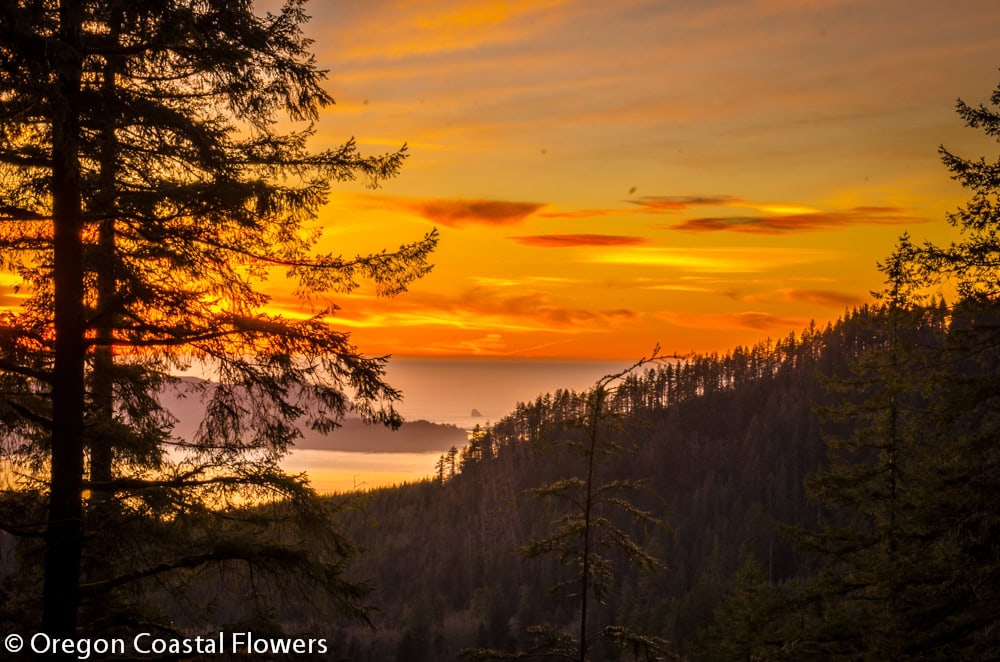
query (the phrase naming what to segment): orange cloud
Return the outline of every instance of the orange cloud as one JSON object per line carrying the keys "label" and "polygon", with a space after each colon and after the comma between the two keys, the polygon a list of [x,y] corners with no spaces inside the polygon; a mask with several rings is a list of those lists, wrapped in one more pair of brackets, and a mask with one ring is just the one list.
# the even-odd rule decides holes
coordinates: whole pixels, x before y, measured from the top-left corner
{"label": "orange cloud", "polygon": [[488,288],[478,287],[467,291],[451,301],[444,300],[440,297],[435,297],[429,301],[422,302],[422,306],[450,312],[470,315],[475,317],[500,316],[516,320],[533,325],[541,322],[543,327],[550,328],[580,327],[594,322],[605,323],[612,320],[630,320],[637,317],[637,313],[628,309],[596,310],[556,305],[551,296],[537,292],[509,295]]}
{"label": "orange cloud", "polygon": [[391,196],[378,196],[368,195],[355,197],[357,207],[372,209],[388,209],[418,215],[426,219],[447,227],[456,227],[475,224],[493,226],[501,226],[518,224],[543,207],[544,203],[510,201],[502,200],[447,198],[414,198]]}
{"label": "orange cloud", "polygon": [[559,304],[551,295],[535,291],[511,292],[509,287],[476,286],[452,296],[413,292],[402,298],[382,301],[359,298],[353,301],[349,309],[339,310],[331,320],[334,324],[357,328],[441,327],[456,330],[477,330],[485,332],[524,332],[555,331],[574,334],[589,331],[606,331],[611,323],[635,321],[639,316],[637,312],[624,308],[592,309]]}
{"label": "orange cloud", "polygon": [[769,313],[753,311],[746,312],[711,314],[692,314],[676,313],[664,314],[659,317],[668,322],[682,327],[698,329],[728,330],[734,327],[759,331],[778,330],[784,332],[791,329],[799,329],[808,325],[809,320],[804,318],[783,316]]}
{"label": "orange cloud", "polygon": [[742,274],[769,271],[779,267],[784,267],[834,259],[838,257],[837,253],[820,249],[786,249],[778,247],[760,248],[750,251],[741,246],[702,248],[676,248],[650,246],[646,247],[624,247],[588,257],[586,261],[598,264],[614,264],[669,268],[688,271],[723,274]]}
{"label": "orange cloud", "polygon": [[428,55],[451,51],[465,51],[530,38],[545,28],[546,16],[563,4],[563,0],[523,0],[488,3],[461,0],[452,2],[418,3],[407,2],[369,3],[376,9],[368,11],[363,19],[354,23],[355,32],[346,32],[341,48],[352,58],[363,57],[382,59],[392,59],[418,55]]}
{"label": "orange cloud", "polygon": [[666,229],[700,232],[730,231],[761,234],[784,234],[792,232],[801,232],[825,230],[858,225],[900,225],[926,223],[927,219],[902,214],[903,209],[891,207],[855,207],[848,210],[840,211],[790,214],[770,216],[752,216],[706,217],[687,219],[676,225],[659,226]]}
{"label": "orange cloud", "polygon": [[551,234],[547,235],[513,236],[509,238],[523,245],[547,248],[556,248],[586,246],[630,246],[646,244],[650,241],[641,237],[617,235],[589,234]]}
{"label": "orange cloud", "polygon": [[538,203],[502,201],[496,200],[437,199],[418,202],[413,205],[412,209],[426,218],[449,227],[456,227],[466,224],[480,224],[496,226],[519,223],[545,205]]}

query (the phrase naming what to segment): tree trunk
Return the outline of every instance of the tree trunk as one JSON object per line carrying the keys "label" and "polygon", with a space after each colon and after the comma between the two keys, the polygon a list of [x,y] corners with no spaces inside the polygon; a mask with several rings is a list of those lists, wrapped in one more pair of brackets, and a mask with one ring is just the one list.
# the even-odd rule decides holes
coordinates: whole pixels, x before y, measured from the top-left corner
{"label": "tree trunk", "polygon": [[55,354],[54,365],[50,500],[45,542],[43,605],[43,630],[51,636],[72,634],[76,627],[76,616],[79,599],[79,571],[83,538],[81,501],[83,468],[84,365],[86,357],[83,291],[82,222],[79,150],[80,122],[80,96],[82,69],[81,38],[83,13],[80,0],[61,0],[58,52],[52,54],[58,80],[53,93],[52,192],[54,244],[53,268]]}

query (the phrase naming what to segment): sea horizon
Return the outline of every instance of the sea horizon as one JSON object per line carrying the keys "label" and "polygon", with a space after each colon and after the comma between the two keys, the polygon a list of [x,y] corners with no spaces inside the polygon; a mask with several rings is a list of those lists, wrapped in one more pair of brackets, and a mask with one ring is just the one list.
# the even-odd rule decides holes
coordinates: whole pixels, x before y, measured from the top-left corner
{"label": "sea horizon", "polygon": [[[543,359],[527,358],[505,359],[498,357],[431,357],[399,356],[391,359],[387,365],[386,382],[403,392],[403,399],[396,408],[407,421],[423,420],[457,426],[468,432],[478,425],[484,426],[494,423],[513,411],[517,403],[532,401],[540,396],[560,389],[585,390],[602,377],[626,369],[634,360]],[[359,488],[364,490],[421,480],[433,475],[435,463],[443,450],[412,453],[339,451],[293,448],[282,464],[289,471],[306,473],[315,489],[321,493],[349,492]]]}

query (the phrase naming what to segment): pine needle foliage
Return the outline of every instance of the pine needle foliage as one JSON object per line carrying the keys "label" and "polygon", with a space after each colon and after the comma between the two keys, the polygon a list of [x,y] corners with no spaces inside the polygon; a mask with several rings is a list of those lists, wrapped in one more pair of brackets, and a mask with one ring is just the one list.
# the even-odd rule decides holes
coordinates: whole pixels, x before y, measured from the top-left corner
{"label": "pine needle foliage", "polygon": [[[161,557],[173,537],[198,536],[210,520],[244,523],[284,520],[251,512],[253,507],[286,502],[309,511],[314,497],[304,478],[284,475],[277,464],[304,425],[330,432],[351,408],[372,422],[396,426],[402,421],[392,406],[400,393],[384,382],[385,357],[366,357],[334,323],[335,297],[369,282],[378,296],[394,296],[428,271],[436,231],[389,251],[351,257],[317,251],[322,232],[317,217],[334,183],[360,178],[373,187],[398,173],[406,150],[363,156],[354,141],[316,152],[309,148],[321,110],[333,103],[302,30],[306,4],[291,0],[262,17],[244,0],[173,1],[75,0],[9,0],[0,7],[0,264],[17,275],[20,304],[0,314],[0,419],[13,495],[32,490],[48,502],[48,513],[9,511],[2,526],[46,542],[44,625],[53,633],[73,631],[82,599],[178,568],[192,569],[192,557],[216,564],[262,558],[244,533],[242,546],[223,544],[176,561]],[[170,375],[197,362],[211,382],[185,386],[204,403],[206,418],[193,438],[177,438],[158,396],[176,381]],[[290,295],[312,307],[313,315],[300,321],[270,311],[264,282],[282,273],[292,284]],[[338,541],[324,553],[333,568],[347,547]]]}
{"label": "pine needle foliage", "polygon": [[492,649],[471,649],[461,652],[464,657],[475,660],[503,659],[588,660],[588,651],[600,642],[608,643],[635,660],[662,660],[668,653],[668,643],[662,639],[639,634],[622,625],[608,625],[598,629],[594,624],[593,606],[605,604],[616,575],[616,563],[623,562],[641,570],[652,571],[662,563],[640,545],[617,521],[616,514],[625,516],[637,525],[658,526],[663,524],[652,513],[638,508],[627,499],[627,494],[643,487],[642,480],[603,479],[602,466],[609,455],[624,450],[609,432],[616,420],[616,386],[629,374],[647,364],[660,360],[658,346],[648,358],[642,358],[626,370],[601,377],[587,394],[585,408],[578,417],[560,422],[563,444],[576,452],[581,460],[581,475],[562,478],[527,491],[532,496],[566,505],[566,510],[552,522],[550,533],[526,545],[520,552],[529,559],[552,555],[570,571],[566,579],[550,588],[555,592],[566,592],[569,599],[577,603],[578,629],[574,636],[548,625],[530,626],[536,642],[528,651],[509,653]]}
{"label": "pine needle foliage", "polygon": [[[811,576],[777,590],[784,609],[767,643],[745,653],[752,659],[876,660],[994,659],[1000,650],[1000,526],[1000,324],[1000,246],[997,242],[1000,164],[982,159],[966,160],[941,147],[942,159],[954,178],[972,191],[972,200],[948,217],[962,237],[945,246],[914,243],[906,233],[880,267],[886,278],[864,347],[857,351],[849,377],[831,382],[842,401],[827,416],[849,433],[827,438],[828,467],[809,478],[807,486],[824,513],[818,530],[799,530],[796,535],[802,547],[813,554],[819,567]],[[991,107],[957,103],[957,111],[969,127],[980,129],[995,141],[1000,135],[1000,87],[991,97]]]}

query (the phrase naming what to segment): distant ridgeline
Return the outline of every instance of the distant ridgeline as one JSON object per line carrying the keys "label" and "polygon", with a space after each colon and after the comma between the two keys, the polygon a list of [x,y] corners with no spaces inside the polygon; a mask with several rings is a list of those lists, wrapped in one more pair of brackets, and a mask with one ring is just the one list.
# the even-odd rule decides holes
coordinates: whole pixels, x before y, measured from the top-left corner
{"label": "distant ridgeline", "polygon": [[[466,432],[457,426],[420,420],[407,421],[396,431],[383,426],[366,424],[361,418],[348,414],[340,423],[339,427],[330,434],[312,429],[307,425],[299,425],[300,437],[294,441],[294,448],[299,449],[373,453],[410,453],[447,450],[451,446],[463,446],[467,439]],[[159,395],[159,400],[175,419],[173,431],[179,437],[189,439],[194,437],[205,414],[205,403],[209,398],[213,386],[211,382],[194,378],[182,378],[177,383],[168,385]]]}
{"label": "distant ridgeline", "polygon": [[[625,517],[617,524],[665,564],[657,572],[641,575],[624,563],[595,619],[665,638],[678,654],[713,660],[703,646],[716,609],[733,585],[737,570],[751,561],[765,586],[775,586],[804,575],[818,560],[799,551],[782,529],[816,530],[821,509],[808,499],[804,479],[828,464],[823,438],[850,435],[853,423],[817,413],[863,397],[844,394],[841,385],[856,377],[856,362],[866,353],[886,350],[887,311],[865,306],[826,328],[809,327],[801,335],[655,367],[626,376],[612,395],[604,433],[626,452],[608,454],[598,465],[601,481],[643,479],[647,488],[629,496],[637,506],[663,519],[664,527],[636,526]],[[359,627],[336,632],[345,658],[414,661],[452,659],[458,650],[473,647],[522,652],[532,645],[527,627],[541,622],[568,629],[577,617],[573,601],[548,590],[568,577],[556,559],[524,559],[517,550],[544,535],[566,505],[524,494],[527,489],[580,474],[580,457],[562,442],[574,435],[569,422],[583,415],[587,393],[559,391],[518,406],[490,427],[475,430],[467,447],[442,457],[436,478],[425,482],[373,491],[359,498],[363,508],[342,513],[347,534],[366,550],[353,562],[352,575],[375,582],[377,637]],[[907,331],[913,339],[936,332],[921,321]],[[611,650],[594,648],[588,659],[615,659]]]}

